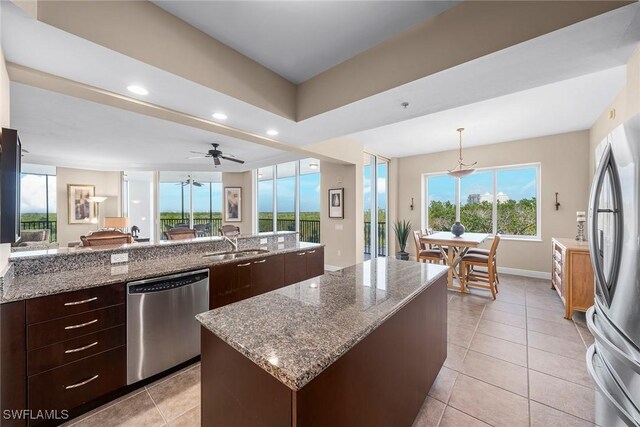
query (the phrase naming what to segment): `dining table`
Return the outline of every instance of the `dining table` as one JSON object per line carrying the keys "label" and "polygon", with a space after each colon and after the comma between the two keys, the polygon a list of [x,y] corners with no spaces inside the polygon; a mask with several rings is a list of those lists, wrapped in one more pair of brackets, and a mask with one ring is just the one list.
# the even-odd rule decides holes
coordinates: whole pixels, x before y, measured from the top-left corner
{"label": "dining table", "polygon": [[[469,292],[461,275],[457,268],[463,257],[470,248],[475,248],[479,246],[488,239],[491,235],[487,233],[465,233],[460,236],[456,236],[448,231],[442,231],[420,236],[420,242],[427,245],[438,248],[441,252],[442,256],[449,268],[448,275],[448,288],[460,292]],[[458,287],[454,282],[456,279],[458,283]]]}

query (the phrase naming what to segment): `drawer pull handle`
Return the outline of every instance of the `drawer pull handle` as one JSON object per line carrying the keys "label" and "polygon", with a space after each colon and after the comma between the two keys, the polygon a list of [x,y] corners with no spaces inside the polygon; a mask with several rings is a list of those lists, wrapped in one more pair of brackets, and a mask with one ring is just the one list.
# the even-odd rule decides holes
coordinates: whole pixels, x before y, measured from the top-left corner
{"label": "drawer pull handle", "polygon": [[236,265],[239,267],[243,267],[251,265],[251,262],[247,263],[241,264]]}
{"label": "drawer pull handle", "polygon": [[67,390],[83,386],[93,381],[99,377],[99,376],[97,373],[96,375],[86,380],[72,385],[66,386],[65,387],[66,391]]}
{"label": "drawer pull handle", "polygon": [[65,303],[64,305],[67,306],[73,306],[83,304],[94,301],[98,299],[98,297],[93,297],[91,298],[79,301]]}
{"label": "drawer pull handle", "polygon": [[306,252],[300,252],[302,253],[297,253],[298,256],[301,256],[306,254]]}
{"label": "drawer pull handle", "polygon": [[316,250],[311,250],[313,251],[309,251],[306,253],[311,254],[312,254],[316,252]]}
{"label": "drawer pull handle", "polygon": [[262,259],[264,260],[255,261],[254,264],[258,264],[266,262],[266,259]]}
{"label": "drawer pull handle", "polygon": [[73,349],[66,350],[65,353],[66,354],[79,352],[90,348],[98,344],[98,341],[97,341],[95,342],[94,342],[85,346]]}
{"label": "drawer pull handle", "polygon": [[64,329],[66,330],[75,329],[87,326],[95,323],[98,322],[98,319],[94,319],[94,320],[84,323],[70,326],[66,326]]}

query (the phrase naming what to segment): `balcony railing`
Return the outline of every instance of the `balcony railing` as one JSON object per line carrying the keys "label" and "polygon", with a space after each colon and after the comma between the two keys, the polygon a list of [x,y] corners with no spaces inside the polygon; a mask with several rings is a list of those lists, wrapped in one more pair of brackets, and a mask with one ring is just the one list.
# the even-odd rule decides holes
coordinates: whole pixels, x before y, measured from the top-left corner
{"label": "balcony railing", "polygon": [[[386,222],[378,222],[377,236],[378,242],[378,256],[387,256],[386,245]],[[364,253],[371,255],[371,222],[365,222],[364,225],[365,247]]]}
{"label": "balcony railing", "polygon": [[[300,219],[300,227],[299,231],[300,241],[315,243],[320,243],[320,220],[304,220]],[[295,231],[295,219],[277,219],[277,231]],[[264,232],[273,231],[273,218],[259,218],[259,231]]]}
{"label": "balcony railing", "polygon": [[57,242],[57,225],[56,221],[48,221],[44,220],[42,221],[21,221],[20,226],[21,230],[47,229],[51,230],[50,231],[49,235],[50,239],[50,242]]}
{"label": "balcony railing", "polygon": [[[222,224],[222,218],[193,218],[193,225],[196,230],[199,237],[205,237],[213,235],[218,235],[218,230]],[[161,234],[170,229],[179,226],[189,227],[189,221],[187,217],[185,220],[178,218],[164,219],[160,218]]]}

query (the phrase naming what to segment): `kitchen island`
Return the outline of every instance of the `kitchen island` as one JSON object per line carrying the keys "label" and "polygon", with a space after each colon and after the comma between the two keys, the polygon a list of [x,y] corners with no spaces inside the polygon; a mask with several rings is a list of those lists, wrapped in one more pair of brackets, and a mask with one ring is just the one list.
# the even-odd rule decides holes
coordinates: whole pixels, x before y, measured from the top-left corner
{"label": "kitchen island", "polygon": [[446,357],[447,325],[446,266],[400,261],[390,258],[379,258],[198,315],[201,325],[202,377],[202,426],[411,426]]}

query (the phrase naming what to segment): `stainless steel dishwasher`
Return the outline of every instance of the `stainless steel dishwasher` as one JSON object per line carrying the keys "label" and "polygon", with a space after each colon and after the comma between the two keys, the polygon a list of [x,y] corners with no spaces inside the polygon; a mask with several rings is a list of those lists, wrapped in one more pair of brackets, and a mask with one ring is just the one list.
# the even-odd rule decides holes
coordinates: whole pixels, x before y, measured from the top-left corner
{"label": "stainless steel dishwasher", "polygon": [[207,311],[209,304],[209,273],[206,269],[127,283],[127,384],[131,384],[161,372],[197,356],[200,354],[200,327],[194,315]]}

